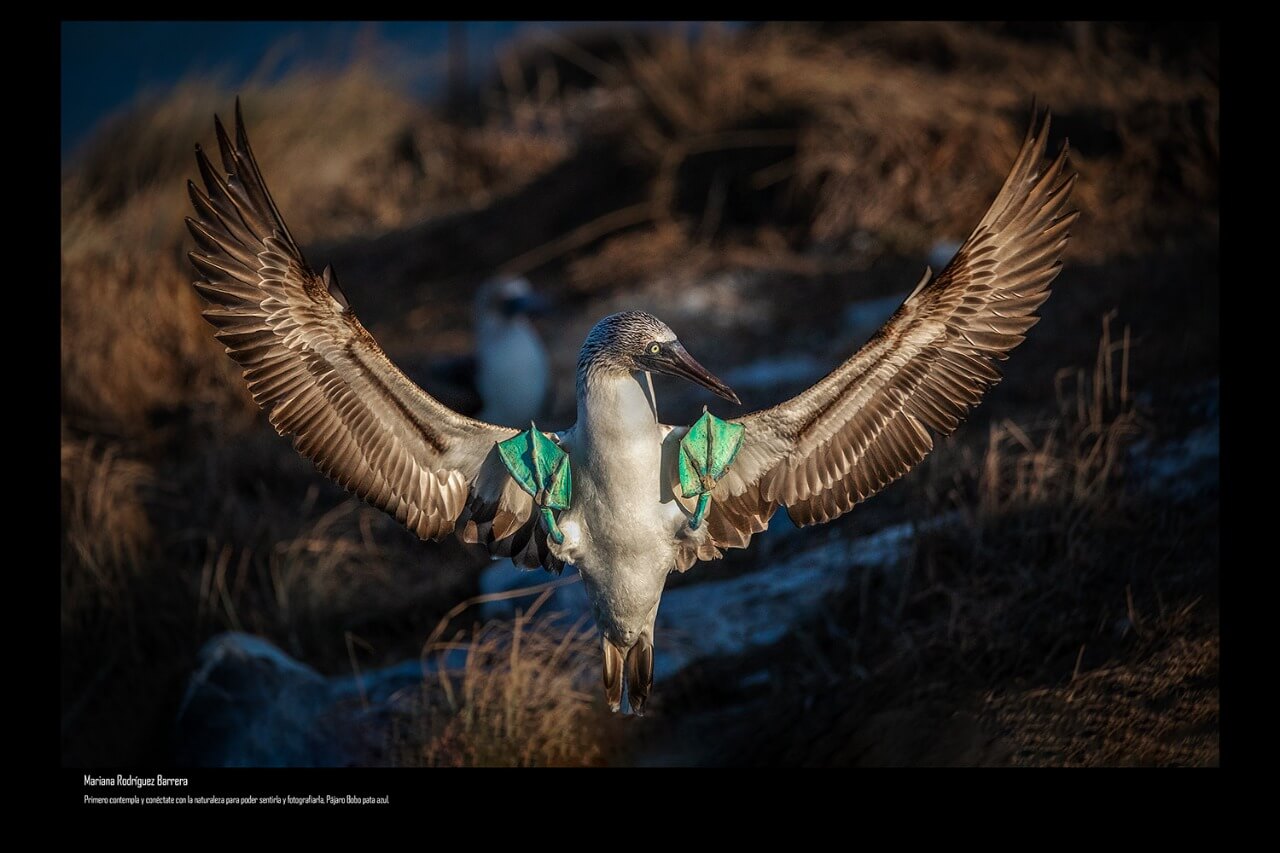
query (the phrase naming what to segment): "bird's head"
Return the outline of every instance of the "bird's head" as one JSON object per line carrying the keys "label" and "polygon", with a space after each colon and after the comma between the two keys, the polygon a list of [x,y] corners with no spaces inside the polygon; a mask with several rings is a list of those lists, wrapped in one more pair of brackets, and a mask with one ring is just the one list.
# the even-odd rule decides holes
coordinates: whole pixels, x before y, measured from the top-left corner
{"label": "bird's head", "polygon": [[519,276],[494,278],[485,282],[480,288],[476,297],[476,309],[478,313],[496,318],[500,317],[506,319],[543,313],[550,307],[550,302],[534,290],[528,279]]}
{"label": "bird's head", "polygon": [[741,402],[734,391],[711,373],[689,354],[672,330],[663,322],[647,312],[628,311],[613,314],[601,319],[589,333],[579,355],[579,373],[594,370],[631,373],[642,371],[665,374],[688,380],[735,404]]}

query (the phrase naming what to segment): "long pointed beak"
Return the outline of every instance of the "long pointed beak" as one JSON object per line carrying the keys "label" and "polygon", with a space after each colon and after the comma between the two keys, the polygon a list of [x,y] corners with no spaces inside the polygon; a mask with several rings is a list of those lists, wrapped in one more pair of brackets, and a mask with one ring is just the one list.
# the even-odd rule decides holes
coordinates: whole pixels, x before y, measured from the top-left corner
{"label": "long pointed beak", "polygon": [[679,342],[674,342],[667,352],[668,357],[653,367],[656,371],[688,380],[709,390],[718,396],[740,406],[740,400],[733,390],[710,372],[691,356]]}

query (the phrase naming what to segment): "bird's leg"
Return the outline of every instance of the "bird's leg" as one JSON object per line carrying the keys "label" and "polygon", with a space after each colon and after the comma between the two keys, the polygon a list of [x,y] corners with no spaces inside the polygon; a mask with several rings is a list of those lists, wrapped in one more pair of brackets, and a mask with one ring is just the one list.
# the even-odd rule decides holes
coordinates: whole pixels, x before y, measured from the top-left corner
{"label": "bird's leg", "polygon": [[629,652],[626,660],[628,699],[632,712],[638,716],[643,716],[645,706],[653,684],[653,666],[654,660],[652,639],[646,634],[641,634]]}
{"label": "bird's leg", "polygon": [[623,657],[621,652],[607,637],[602,635],[603,663],[603,682],[607,701],[611,711],[616,712],[620,709],[623,689]]}

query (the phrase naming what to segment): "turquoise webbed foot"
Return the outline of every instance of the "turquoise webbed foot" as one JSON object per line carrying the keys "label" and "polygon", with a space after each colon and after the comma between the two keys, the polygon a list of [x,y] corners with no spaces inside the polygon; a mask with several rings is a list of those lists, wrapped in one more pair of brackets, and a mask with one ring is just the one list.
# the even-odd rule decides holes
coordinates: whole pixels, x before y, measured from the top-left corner
{"label": "turquoise webbed foot", "polygon": [[499,455],[508,471],[523,491],[532,496],[539,510],[542,523],[552,540],[558,545],[564,543],[564,534],[558,527],[555,512],[569,509],[572,487],[571,469],[568,455],[553,441],[544,434],[531,422],[530,429],[497,444]]}
{"label": "turquoise webbed foot", "polygon": [[710,506],[711,492],[727,472],[742,445],[745,429],[743,425],[722,420],[712,414],[704,407],[703,412],[681,440],[678,467],[681,491],[685,498],[699,498],[695,510],[689,521],[689,527],[695,531],[700,527]]}

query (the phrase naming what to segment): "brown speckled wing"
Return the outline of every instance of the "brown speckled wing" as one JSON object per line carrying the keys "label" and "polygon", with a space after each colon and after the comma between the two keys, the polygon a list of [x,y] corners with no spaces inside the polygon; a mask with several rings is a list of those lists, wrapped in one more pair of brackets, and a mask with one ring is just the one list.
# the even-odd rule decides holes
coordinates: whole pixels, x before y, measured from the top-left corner
{"label": "brown speckled wing", "polygon": [[1035,312],[1048,297],[1076,212],[1064,212],[1077,176],[1066,174],[1067,145],[1047,168],[1042,168],[1049,128],[1048,112],[1039,123],[1034,114],[1023,145],[994,203],[945,269],[937,276],[926,275],[891,318],[864,347],[817,384],[784,403],[736,419],[745,426],[744,446],[737,461],[713,494],[708,542],[678,558],[681,571],[697,560],[720,557],[724,549],[745,547],[781,505],[799,526],[833,520],[908,472],[932,450],[933,436],[950,434],[1001,376],[996,367],[1039,319]]}
{"label": "brown speckled wing", "polygon": [[[383,509],[422,539],[440,539],[462,524],[462,537],[488,545],[493,553],[529,559],[530,540],[546,538],[537,531],[530,498],[505,479],[480,475],[496,461],[494,445],[517,431],[467,418],[444,406],[408,379],[389,359],[359,321],[329,268],[318,275],[309,267],[270,196],[249,143],[237,101],[234,142],[215,117],[222,171],[218,171],[203,151],[197,149],[197,161],[204,188],[187,183],[196,216],[186,221],[199,249],[188,256],[200,277],[194,286],[208,302],[204,314],[231,357],[241,366],[248,388],[279,434],[293,437],[296,448],[328,476],[373,505]],[[534,556],[546,550],[545,542],[531,546]]]}

